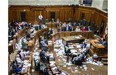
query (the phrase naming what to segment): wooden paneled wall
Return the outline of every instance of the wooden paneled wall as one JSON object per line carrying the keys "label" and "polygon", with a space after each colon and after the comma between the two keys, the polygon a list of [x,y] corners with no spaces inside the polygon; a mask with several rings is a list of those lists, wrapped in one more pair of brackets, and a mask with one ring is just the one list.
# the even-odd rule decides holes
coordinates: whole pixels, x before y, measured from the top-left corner
{"label": "wooden paneled wall", "polygon": [[58,17],[63,23],[63,21],[67,21],[70,17],[71,19],[72,17],[73,21],[78,20],[80,20],[81,16],[81,13],[84,13],[85,15],[84,19],[85,18],[87,20],[91,22],[95,22],[98,27],[100,28],[101,22],[103,19],[105,23],[105,27],[107,23],[107,13],[104,12],[96,8],[91,7],[79,6],[20,6],[16,5],[18,6],[10,6],[9,9],[9,22],[13,21],[14,19],[14,21],[21,20],[21,17],[20,12],[24,11],[25,9],[26,11],[25,10],[26,14],[26,20],[27,22],[31,22],[33,25],[33,23],[37,23],[38,21],[38,17],[40,13],[43,15],[43,19],[45,22],[45,18],[46,19],[50,20],[50,12],[54,11],[55,13],[55,21]]}

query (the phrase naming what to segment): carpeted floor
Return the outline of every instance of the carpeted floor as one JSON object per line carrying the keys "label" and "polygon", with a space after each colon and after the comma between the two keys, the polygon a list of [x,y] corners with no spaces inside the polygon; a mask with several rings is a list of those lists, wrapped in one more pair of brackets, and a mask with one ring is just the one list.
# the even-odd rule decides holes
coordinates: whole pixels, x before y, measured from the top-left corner
{"label": "carpeted floor", "polygon": [[[65,71],[68,75],[108,75],[108,69],[107,65],[99,66],[94,65],[90,64],[85,65],[87,66],[87,70],[86,71],[82,68],[75,66],[77,65],[67,66],[63,66],[67,64],[63,63],[63,61],[60,61],[58,66],[61,70]],[[43,75],[38,71],[33,71],[35,72],[31,72],[31,75]],[[10,55],[11,60],[14,60],[15,56],[17,51],[16,51]],[[56,30],[55,31],[56,33]]]}

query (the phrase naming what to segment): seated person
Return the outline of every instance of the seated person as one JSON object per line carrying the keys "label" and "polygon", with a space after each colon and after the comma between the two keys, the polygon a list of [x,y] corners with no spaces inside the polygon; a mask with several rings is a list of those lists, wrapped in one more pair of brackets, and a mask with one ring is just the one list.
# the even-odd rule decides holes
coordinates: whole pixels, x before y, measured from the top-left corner
{"label": "seated person", "polygon": [[60,23],[58,27],[57,25],[57,31],[60,32],[61,30],[61,25]]}
{"label": "seated person", "polygon": [[51,75],[49,73],[49,69],[47,68],[45,68],[43,74],[44,75]]}
{"label": "seated person", "polygon": [[78,25],[75,30],[77,32],[81,31]]}
{"label": "seated person", "polygon": [[66,23],[65,21],[62,25],[62,31],[66,31]]}
{"label": "seated person", "polygon": [[62,71],[60,74],[61,75],[69,75],[67,73]]}
{"label": "seated person", "polygon": [[18,67],[21,68],[23,67],[23,63],[21,61],[19,64],[18,62]]}
{"label": "seated person", "polygon": [[23,50],[27,50],[28,48],[27,47],[27,43],[23,38],[22,40],[22,46]]}
{"label": "seated person", "polygon": [[107,43],[105,39],[104,38],[102,44],[106,47],[107,47]]}
{"label": "seated person", "polygon": [[84,58],[84,53],[81,53],[77,55],[77,56],[73,58],[72,63],[76,64],[81,66]]}
{"label": "seated person", "polygon": [[42,24],[41,27],[41,29],[47,28],[48,27],[44,24]]}
{"label": "seated person", "polygon": [[81,31],[82,29],[82,31],[86,31],[85,27],[82,27]]}
{"label": "seated person", "polygon": [[49,28],[49,30],[48,35],[54,34],[53,33],[53,32],[52,28]]}
{"label": "seated person", "polygon": [[69,56],[71,56],[71,53],[70,48],[69,50],[67,43],[65,47],[64,45],[65,52],[67,57],[67,63],[69,60]]}
{"label": "seated person", "polygon": [[86,44],[87,45],[84,41],[81,45],[81,48],[86,48]]}
{"label": "seated person", "polygon": [[97,38],[97,43],[104,45],[106,48],[107,44],[107,43],[105,39],[101,38]]}
{"label": "seated person", "polygon": [[21,68],[19,66],[21,65],[17,65],[16,69],[15,73],[16,71],[16,75],[19,74],[20,74]]}
{"label": "seated person", "polygon": [[94,62],[98,61],[98,56],[99,55],[95,54],[93,56],[93,61],[96,61]]}
{"label": "seated person", "polygon": [[24,57],[24,52],[22,51],[18,51],[19,57],[22,59],[20,60],[24,60],[25,56]]}
{"label": "seated person", "polygon": [[15,73],[16,69],[17,66],[15,61],[13,61],[10,66],[11,66],[11,73]]}
{"label": "seated person", "polygon": [[39,54],[41,61],[45,61],[46,59],[45,53],[44,50],[41,50],[40,52],[40,56]]}
{"label": "seated person", "polygon": [[89,49],[88,46],[84,52],[84,54],[86,57],[89,52],[90,47]]}
{"label": "seated person", "polygon": [[41,49],[43,47],[48,48],[48,45],[44,39],[43,38],[40,42]]}
{"label": "seated person", "polygon": [[66,55],[69,56],[71,53],[70,48],[69,50],[67,43],[64,47]]}
{"label": "seated person", "polygon": [[87,26],[86,29],[88,31],[92,30],[91,29],[90,26]]}
{"label": "seated person", "polygon": [[30,33],[27,33],[26,38],[28,41],[30,38]]}
{"label": "seated person", "polygon": [[56,21],[57,25],[57,27],[60,22],[59,18],[58,17]]}
{"label": "seated person", "polygon": [[22,63],[22,60],[20,55],[18,54],[17,54],[15,59],[17,64],[20,63]]}
{"label": "seated person", "polygon": [[74,21],[73,26],[76,26],[76,22],[75,23]]}
{"label": "seated person", "polygon": [[52,18],[51,22],[55,22],[54,18]]}

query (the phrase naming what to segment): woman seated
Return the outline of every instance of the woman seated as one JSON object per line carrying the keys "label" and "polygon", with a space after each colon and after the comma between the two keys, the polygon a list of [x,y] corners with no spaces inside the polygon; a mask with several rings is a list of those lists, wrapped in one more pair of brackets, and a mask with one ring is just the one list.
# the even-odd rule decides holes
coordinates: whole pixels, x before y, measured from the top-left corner
{"label": "woman seated", "polygon": [[77,26],[75,30],[77,32],[81,31],[79,26]]}
{"label": "woman seated", "polygon": [[82,27],[81,31],[82,29],[82,31],[86,31],[85,27]]}

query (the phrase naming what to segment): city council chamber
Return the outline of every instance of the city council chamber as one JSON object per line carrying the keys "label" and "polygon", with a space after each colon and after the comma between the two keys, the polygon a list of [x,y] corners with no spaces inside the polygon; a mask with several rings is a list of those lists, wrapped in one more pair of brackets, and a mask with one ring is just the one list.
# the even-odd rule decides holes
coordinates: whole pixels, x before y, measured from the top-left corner
{"label": "city council chamber", "polygon": [[11,75],[108,75],[108,22],[108,10],[107,6],[108,4],[108,0],[9,0],[8,11],[8,74]]}

